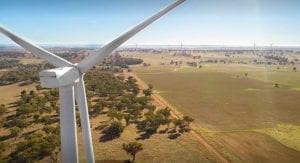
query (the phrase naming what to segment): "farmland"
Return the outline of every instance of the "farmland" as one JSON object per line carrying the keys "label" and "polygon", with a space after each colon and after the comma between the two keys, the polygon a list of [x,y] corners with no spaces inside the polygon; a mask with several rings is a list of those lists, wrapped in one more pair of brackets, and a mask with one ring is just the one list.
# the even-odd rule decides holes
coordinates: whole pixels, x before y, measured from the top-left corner
{"label": "farmland", "polygon": [[[5,145],[5,151],[1,151],[1,158],[6,161],[17,159],[21,159],[25,160],[32,159],[39,160],[42,162],[47,162],[55,160],[60,161],[60,156],[59,149],[55,147],[49,152],[42,156],[31,153],[26,155],[26,153],[20,149],[20,144],[30,141],[30,136],[36,136],[38,134],[47,135],[45,127],[57,127],[58,115],[54,108],[58,108],[57,92],[48,93],[52,90],[38,89],[39,82],[34,81],[30,81],[30,77],[24,79],[19,78],[21,82],[15,81],[6,85],[0,86],[0,104],[5,104],[7,110],[0,114],[1,122],[0,135],[1,143]],[[110,106],[96,115],[91,110],[91,121],[95,158],[98,161],[121,161],[128,160],[129,157],[122,148],[123,143],[138,141],[142,143],[144,150],[137,155],[137,162],[193,162],[218,162],[219,160],[213,155],[202,145],[198,141],[191,133],[187,132],[174,139],[170,139],[167,133],[157,133],[148,138],[138,140],[142,131],[137,128],[138,123],[132,123],[125,127],[125,120],[120,120],[125,129],[120,136],[112,140],[101,141],[103,134],[103,128],[107,128],[112,123],[112,119],[107,115],[110,110]],[[110,83],[114,86],[117,93],[125,88],[124,81],[109,74],[104,73],[105,83]],[[22,125],[22,129],[18,135],[12,137],[11,128],[6,121],[11,121],[13,120],[21,120],[28,125]],[[79,159],[83,162],[85,162],[81,128],[78,126]],[[19,67],[27,65],[31,69],[42,62],[38,62],[34,59],[27,58],[26,60],[21,59]],[[104,74],[95,71],[96,75],[94,84],[87,73],[87,83],[89,92],[89,85],[102,85],[98,79]],[[14,69],[6,69],[2,74],[6,74],[14,71],[19,68],[14,67]],[[92,103],[91,109],[96,108],[97,101],[98,97]],[[50,99],[55,100],[48,103],[42,103],[35,105],[37,102],[48,101]],[[35,144],[40,144],[41,138],[33,137],[33,140],[39,142]],[[166,126],[162,124],[157,131],[165,130]],[[106,91],[107,94],[113,94],[114,92],[111,88]],[[20,114],[23,108],[29,108],[26,113]],[[55,121],[43,123],[55,117]],[[39,112],[33,109],[44,108]],[[157,105],[157,109],[163,109],[163,108]],[[38,74],[36,69],[33,74]],[[38,150],[38,145],[33,149]],[[141,92],[139,96],[145,96]],[[21,75],[16,74],[15,78]],[[6,80],[6,78],[1,78],[1,80]],[[55,137],[54,134],[48,134]],[[19,150],[23,152],[14,152]],[[140,118],[141,122],[144,119]],[[30,148],[30,145],[25,149]],[[174,127],[170,125],[171,129]],[[101,93],[104,93],[102,89]],[[33,153],[39,153],[36,151]],[[48,99],[43,99],[47,97]]]}
{"label": "farmland", "polygon": [[[142,59],[144,64],[130,66],[129,71],[125,68],[120,70],[101,73],[101,67],[86,75],[87,89],[90,95],[95,95],[90,100],[90,108],[92,135],[96,161],[124,161],[130,157],[122,149],[122,144],[135,141],[142,143],[144,150],[137,155],[137,162],[224,162],[228,161],[233,162],[300,162],[300,119],[299,115],[300,79],[299,63],[297,61],[298,56],[293,54],[287,54],[287,59],[297,63],[285,62],[280,64],[276,61],[268,59],[261,55],[255,55],[250,53],[240,54],[213,52],[193,52],[187,51],[174,53],[169,51],[162,52],[120,51],[119,54],[124,57]],[[119,102],[123,103],[128,100],[119,101],[120,97],[127,99],[134,90],[135,84],[130,85],[129,78],[131,74],[135,79],[140,89],[135,98],[145,97],[143,90],[150,84],[154,87],[151,104],[146,106],[137,122],[133,121],[127,125],[124,117],[130,109],[126,107],[116,113],[123,115],[119,121],[124,126],[124,130],[119,137],[106,141],[101,140],[104,134],[104,129],[108,128],[115,120],[110,115]],[[157,128],[157,132],[147,139],[138,140],[142,131],[137,126],[147,118],[146,113],[150,111],[151,105],[155,105],[156,110],[163,109],[167,106],[173,109],[171,119],[185,115],[192,117],[195,121],[191,123],[192,132],[187,132],[174,139],[170,139],[169,133],[160,132],[166,129],[167,125],[163,124]],[[30,93],[33,89],[37,94],[31,98],[43,99],[49,90],[37,90],[39,84],[35,75],[23,76],[29,79],[25,83],[23,77],[0,87],[0,104],[6,104],[8,108],[7,112],[3,114],[1,118],[8,119],[18,112],[19,106],[13,106],[14,102],[21,101],[21,91],[25,90]],[[25,121],[31,122],[16,139],[8,137],[10,130],[6,128],[1,128],[0,137],[7,143],[11,143],[11,147],[5,154],[14,150],[17,144],[28,139],[26,135],[36,131],[44,133],[44,124],[39,121],[34,122],[24,116]],[[2,69],[0,75],[15,71],[22,71],[26,64],[36,76],[38,70],[46,67],[34,65],[41,64],[41,59],[20,58],[20,64],[12,69]],[[38,120],[51,114],[54,118],[58,118],[58,101],[55,101],[54,106],[45,103],[43,107],[51,113],[35,113],[41,116]],[[82,143],[82,132],[78,127],[79,159],[84,162],[84,147]],[[97,108],[105,101],[106,107],[97,112]],[[47,161],[53,157],[48,156],[39,160]],[[55,158],[59,158],[59,153],[54,150]],[[35,117],[30,112],[27,117]],[[15,78],[23,75],[16,73]],[[175,128],[171,122],[170,129]],[[9,78],[1,78],[5,80]]]}
{"label": "farmland", "polygon": [[[146,82],[155,86],[155,93],[161,96],[165,99],[177,110],[181,113],[192,116],[195,120],[195,125],[200,134],[204,135],[217,148],[232,161],[267,162],[298,162],[300,158],[299,144],[300,108],[300,103],[298,99],[300,98],[300,73],[297,71],[293,71],[293,66],[289,65],[261,64],[263,65],[247,64],[238,64],[239,61],[249,61],[263,58],[251,55],[240,55],[231,60],[236,63],[229,64],[219,63],[210,64],[206,63],[202,63],[202,68],[198,68],[185,65],[176,66],[167,64],[172,60],[187,62],[192,59],[185,57],[174,57],[173,55],[163,54],[144,55],[131,53],[126,53],[123,55],[134,56],[144,59],[145,63],[151,63],[151,66],[138,66],[132,67],[134,73],[135,73]],[[225,55],[215,54],[202,54],[202,60],[209,59],[222,59]]]}

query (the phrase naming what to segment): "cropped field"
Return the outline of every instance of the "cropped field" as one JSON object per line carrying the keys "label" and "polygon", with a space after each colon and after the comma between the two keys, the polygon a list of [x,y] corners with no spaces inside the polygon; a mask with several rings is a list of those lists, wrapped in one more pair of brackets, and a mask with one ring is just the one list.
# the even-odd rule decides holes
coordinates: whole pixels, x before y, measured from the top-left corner
{"label": "cropped field", "polygon": [[[179,67],[169,66],[133,67],[134,72],[145,81],[150,84],[154,85],[156,92],[164,98],[182,114],[189,115],[195,118],[195,123],[199,130],[211,140],[221,152],[235,162],[245,161],[250,162],[299,162],[300,158],[299,142],[298,139],[300,136],[298,128],[300,125],[300,72],[296,72],[292,71],[291,67],[282,67],[278,70],[276,66],[263,67],[265,66],[243,65],[206,64],[200,69],[183,66]],[[292,125],[289,131],[281,130],[280,124]],[[275,83],[278,83],[279,87],[275,87]],[[280,129],[281,135],[276,132]]]}

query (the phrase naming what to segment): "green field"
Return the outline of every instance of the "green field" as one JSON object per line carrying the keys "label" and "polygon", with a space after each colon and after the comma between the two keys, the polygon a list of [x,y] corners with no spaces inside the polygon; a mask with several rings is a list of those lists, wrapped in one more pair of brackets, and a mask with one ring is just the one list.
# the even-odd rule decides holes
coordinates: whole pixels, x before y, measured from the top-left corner
{"label": "green field", "polygon": [[[268,162],[299,162],[300,158],[299,143],[296,138],[300,137],[299,131],[300,121],[300,72],[293,72],[290,67],[283,67],[279,69],[273,66],[266,67],[262,66],[246,65],[236,65],[212,64],[210,65],[204,65],[202,69],[187,67],[156,66],[150,67],[135,67],[134,71],[146,82],[154,85],[156,91],[181,113],[195,118],[195,123],[198,127],[200,131],[205,131],[211,141],[216,143],[216,146],[232,160]],[[280,136],[274,132],[281,124],[293,125],[288,132],[285,132]],[[279,88],[275,88],[275,83],[279,83]]]}

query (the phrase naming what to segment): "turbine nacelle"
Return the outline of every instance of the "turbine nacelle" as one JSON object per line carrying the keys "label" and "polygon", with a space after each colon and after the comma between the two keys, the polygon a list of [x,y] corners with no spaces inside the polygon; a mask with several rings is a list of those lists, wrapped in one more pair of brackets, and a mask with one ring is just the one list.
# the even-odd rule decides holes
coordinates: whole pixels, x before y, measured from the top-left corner
{"label": "turbine nacelle", "polygon": [[57,88],[75,84],[75,83],[79,81],[80,75],[80,74],[79,70],[75,67],[62,67],[58,68],[41,71],[39,74],[40,79],[41,83],[41,87],[46,88]]}

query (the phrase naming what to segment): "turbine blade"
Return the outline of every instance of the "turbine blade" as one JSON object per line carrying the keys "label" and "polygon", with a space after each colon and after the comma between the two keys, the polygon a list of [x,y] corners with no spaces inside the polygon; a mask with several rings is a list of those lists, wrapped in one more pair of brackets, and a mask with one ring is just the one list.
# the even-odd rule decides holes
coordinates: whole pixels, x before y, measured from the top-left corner
{"label": "turbine blade", "polygon": [[70,85],[72,86],[59,87],[60,108],[60,126],[61,144],[62,158],[62,162],[67,163],[77,163],[78,161],[78,157],[77,136],[76,120],[75,111],[74,90],[74,85]]}
{"label": "turbine blade", "polygon": [[85,86],[83,78],[83,76],[80,76],[79,83],[78,81],[75,85],[76,97],[77,104],[79,108],[80,116],[82,131],[84,142],[85,150],[87,158],[87,162],[89,163],[93,163],[95,162],[94,157],[93,147],[91,133],[89,117],[87,102],[86,97]]}
{"label": "turbine blade", "polygon": [[35,45],[34,45],[28,41],[25,40],[8,30],[3,27],[0,26],[0,33],[2,33],[8,37],[13,41],[28,51],[44,59],[50,63],[51,64],[57,67],[61,67],[72,66],[72,65],[73,64],[68,61],[42,48]]}
{"label": "turbine blade", "polygon": [[145,21],[135,27],[129,31],[117,38],[100,49],[96,51],[91,54],[85,59],[78,64],[79,70],[83,73],[87,71],[97,64],[98,63],[104,60],[104,58],[111,54],[112,52],[129,39],[139,32],[158,19],[185,1],[186,0],[177,0],[177,1],[159,12]]}

